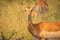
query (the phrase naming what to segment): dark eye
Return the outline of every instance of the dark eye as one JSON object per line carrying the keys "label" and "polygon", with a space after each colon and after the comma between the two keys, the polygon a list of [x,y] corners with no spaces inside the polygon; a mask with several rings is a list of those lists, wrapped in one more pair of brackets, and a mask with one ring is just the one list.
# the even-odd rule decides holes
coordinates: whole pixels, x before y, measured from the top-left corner
{"label": "dark eye", "polygon": [[20,4],[23,5],[23,3]]}
{"label": "dark eye", "polygon": [[28,10],[23,10],[26,12]]}

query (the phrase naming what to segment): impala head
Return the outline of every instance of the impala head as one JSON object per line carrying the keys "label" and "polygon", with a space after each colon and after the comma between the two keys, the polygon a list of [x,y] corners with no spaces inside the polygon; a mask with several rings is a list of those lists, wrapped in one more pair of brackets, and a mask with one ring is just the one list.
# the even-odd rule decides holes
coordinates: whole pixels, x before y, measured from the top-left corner
{"label": "impala head", "polygon": [[28,13],[29,16],[30,13],[30,7],[25,6],[22,2],[21,5],[24,9],[24,11]]}
{"label": "impala head", "polygon": [[24,9],[24,11],[28,14],[26,15],[30,15],[36,17],[37,13],[35,12],[33,12],[34,6],[28,7],[30,6],[25,6],[22,2],[21,4]]}

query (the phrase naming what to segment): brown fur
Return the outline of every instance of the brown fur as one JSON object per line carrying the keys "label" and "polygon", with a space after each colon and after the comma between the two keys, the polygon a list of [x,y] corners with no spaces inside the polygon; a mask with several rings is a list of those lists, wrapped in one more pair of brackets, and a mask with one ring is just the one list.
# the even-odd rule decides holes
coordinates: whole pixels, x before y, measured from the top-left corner
{"label": "brown fur", "polygon": [[43,34],[41,37],[40,34],[42,31],[53,32],[55,32],[60,31],[60,22],[50,22],[52,23],[46,22],[41,22],[43,23],[33,24],[33,28],[30,27],[30,25],[28,29],[30,33],[34,36],[38,38],[41,38],[42,36],[42,39],[45,39]]}
{"label": "brown fur", "polygon": [[[39,39],[42,38],[42,40],[45,40],[45,35],[41,34],[43,32],[44,33],[45,30],[45,31],[50,33],[50,32],[57,32],[57,31],[60,31],[60,22],[40,22],[41,23],[33,24],[34,23],[30,24],[32,22],[31,20],[28,20],[29,22],[28,23],[29,25],[28,25],[28,29],[30,33],[32,34],[32,36],[36,37],[36,38],[39,38]],[[28,13],[28,15],[30,15],[30,11],[31,11],[29,8],[28,9],[26,9],[27,14]],[[41,3],[45,5],[44,3]],[[24,8],[25,8],[25,5]],[[40,5],[40,4],[39,4]],[[30,18],[31,19],[31,18]],[[31,21],[31,22],[30,21]],[[30,23],[29,22],[30,22]]]}

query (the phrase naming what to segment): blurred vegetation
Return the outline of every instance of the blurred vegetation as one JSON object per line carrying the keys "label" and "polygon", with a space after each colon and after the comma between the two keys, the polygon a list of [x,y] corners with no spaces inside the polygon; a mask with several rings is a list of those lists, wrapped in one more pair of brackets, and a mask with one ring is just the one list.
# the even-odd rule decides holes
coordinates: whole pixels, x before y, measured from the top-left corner
{"label": "blurred vegetation", "polygon": [[[27,13],[26,12],[25,13],[23,7],[21,5],[22,2],[24,3],[24,5],[29,6],[31,7],[32,5],[34,5],[38,0],[0,0],[0,40],[4,40],[2,39],[4,36],[5,40],[8,40],[9,39],[9,40],[33,40],[33,38],[32,37],[31,34],[28,32],[27,25],[28,25],[28,21],[27,21]],[[60,21],[60,0],[47,0],[47,2],[49,6],[49,12],[44,15],[39,15],[39,17],[36,20],[34,20],[34,17],[32,17],[33,20],[32,20],[33,22],[43,22],[46,21],[46,22],[59,22]],[[2,37],[2,34],[3,34],[3,37]],[[11,36],[13,34],[13,36]],[[10,38],[10,36],[12,37]],[[14,34],[13,33],[14,33]],[[10,39],[9,39],[10,38]]]}

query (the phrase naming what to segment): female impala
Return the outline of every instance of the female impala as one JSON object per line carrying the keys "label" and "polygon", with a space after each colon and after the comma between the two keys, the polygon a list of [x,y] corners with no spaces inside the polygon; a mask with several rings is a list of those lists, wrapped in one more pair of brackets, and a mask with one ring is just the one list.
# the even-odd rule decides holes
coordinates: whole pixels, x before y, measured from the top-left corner
{"label": "female impala", "polygon": [[[30,9],[30,7],[26,8],[25,10],[28,13],[28,29],[29,31],[34,37],[39,38],[39,40],[41,39],[41,40],[46,40],[46,38],[56,38],[56,37],[60,37],[60,22],[40,22],[40,23],[34,24],[32,23],[31,16],[33,12],[32,12],[34,8]],[[38,5],[43,5],[44,1],[42,1],[43,3]],[[25,6],[24,5],[22,5],[25,8]],[[45,8],[44,11],[45,11]],[[45,4],[44,5],[45,5]],[[43,8],[44,8],[44,7]],[[30,9],[30,10],[29,9]],[[44,13],[44,12],[43,12]],[[37,13],[38,14],[38,13]]]}

